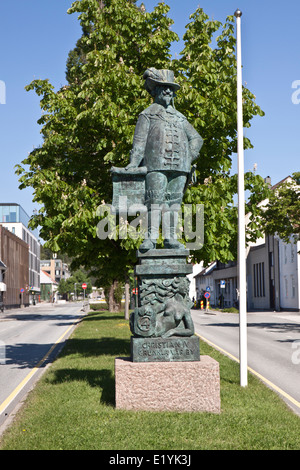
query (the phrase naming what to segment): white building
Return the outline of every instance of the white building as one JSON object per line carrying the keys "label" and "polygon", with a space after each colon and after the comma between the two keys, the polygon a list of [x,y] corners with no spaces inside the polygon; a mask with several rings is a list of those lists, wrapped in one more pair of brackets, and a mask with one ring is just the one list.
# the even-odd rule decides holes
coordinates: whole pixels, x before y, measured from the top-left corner
{"label": "white building", "polygon": [[22,207],[18,204],[14,203],[0,203],[0,224],[9,230],[29,245],[29,285],[25,287],[29,294],[29,302],[32,303],[37,302],[40,294],[40,243],[36,234],[28,228],[29,217]]}
{"label": "white building", "polygon": [[46,272],[41,269],[40,273],[41,291],[41,301],[54,302],[58,301],[57,300],[57,294],[58,282],[51,278],[51,276]]}
{"label": "white building", "polygon": [[209,290],[210,296],[210,304],[217,305],[216,297],[216,293],[215,284],[213,276],[213,272],[217,264],[216,262],[212,262],[206,267],[201,269],[199,273],[195,275],[196,293],[196,300],[199,301],[202,297],[205,292]]}
{"label": "white building", "polygon": [[187,275],[187,277],[190,281],[190,283],[189,296],[191,300],[195,299],[196,300],[197,299],[196,284],[195,276],[203,269],[203,262],[199,263],[201,264],[193,264],[193,271],[191,274]]}
{"label": "white building", "polygon": [[47,273],[58,283],[63,279],[65,280],[69,278],[71,275],[69,269],[68,264],[63,262],[61,259],[56,259],[55,257],[52,259],[44,260],[40,260],[40,266],[43,271]]}
{"label": "white building", "polygon": [[[300,242],[294,243],[292,239],[287,244],[276,235],[264,235],[254,243],[250,243],[245,251],[247,272],[247,310],[272,310],[276,311],[285,310],[300,311]],[[211,305],[218,307],[238,307],[238,286],[237,263],[233,262],[226,264],[216,262],[211,270],[211,265],[196,275],[196,289],[198,293],[198,298],[205,285],[211,284],[214,293],[211,297]],[[272,187],[275,191],[279,185],[292,179],[288,177]],[[268,201],[264,200],[259,205],[266,205]],[[246,214],[246,224],[249,219],[249,214]],[[207,276],[210,267],[210,282]],[[220,305],[220,297],[222,297],[222,305]]]}
{"label": "white building", "polygon": [[279,291],[281,308],[285,310],[296,310],[300,311],[300,242],[287,244],[278,238],[279,250],[280,281]]}

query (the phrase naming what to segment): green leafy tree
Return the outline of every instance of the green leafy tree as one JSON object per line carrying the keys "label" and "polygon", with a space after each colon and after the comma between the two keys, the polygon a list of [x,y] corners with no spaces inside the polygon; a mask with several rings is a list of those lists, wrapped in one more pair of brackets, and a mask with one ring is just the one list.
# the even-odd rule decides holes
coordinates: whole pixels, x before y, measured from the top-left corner
{"label": "green leafy tree", "polygon": [[67,296],[69,293],[68,287],[65,279],[61,279],[58,285],[58,286],[57,290],[60,295],[65,296],[63,295]]}
{"label": "green leafy tree", "polygon": [[69,55],[67,67],[68,84],[56,92],[48,80],[34,80],[26,89],[35,91],[41,98],[42,116],[38,122],[42,127],[43,145],[35,149],[21,164],[30,166],[28,170],[21,166],[17,168],[22,188],[30,186],[34,189],[34,200],[41,204],[41,209],[32,220],[32,226],[41,226],[41,237],[47,241],[46,245],[55,252],[59,250],[72,256],[74,269],[82,265],[93,269],[93,273],[98,275],[98,284],[103,287],[116,286],[116,281],[123,281],[135,259],[133,244],[125,241],[127,252],[118,240],[99,240],[95,234],[98,221],[97,208],[102,201],[111,202],[112,187],[110,169],[112,165],[123,166],[128,160],[136,120],[139,113],[150,104],[150,98],[143,86],[142,74],[149,63],[158,68],[166,67],[170,59],[170,45],[178,36],[169,29],[172,22],[167,16],[168,7],[162,4],[156,7],[152,13],[148,13],[126,0],[113,0],[102,2],[94,0],[75,1],[68,13],[80,13],[79,19],[84,32],[75,52]]}
{"label": "green leafy tree", "polygon": [[264,216],[264,220],[266,224],[266,231],[271,234],[278,234],[285,242],[296,241],[300,241],[300,172],[294,172],[292,177],[275,187],[271,193],[269,199]]}
{"label": "green leafy tree", "polygon": [[[223,262],[236,259],[237,253],[237,208],[234,202],[234,196],[237,192],[237,175],[231,175],[233,153],[237,153],[237,96],[236,73],[237,68],[235,52],[234,16],[229,16],[224,25],[218,21],[210,19],[199,7],[190,18],[191,22],[187,25],[184,37],[184,48],[179,59],[172,62],[181,87],[176,101],[178,110],[182,112],[195,127],[204,140],[196,170],[196,183],[188,188],[185,197],[185,203],[204,204],[204,218],[205,236],[203,248],[193,253],[195,260],[203,260],[207,262],[217,259]],[[262,209],[257,204],[268,195],[268,188],[262,177],[248,171],[245,175],[245,188],[249,196],[245,210],[251,213],[251,219],[247,229],[247,240],[254,240],[261,235],[262,227],[261,221]],[[250,127],[253,116],[257,115],[264,116],[263,112],[255,102],[255,97],[247,88],[243,86],[243,123],[246,128]],[[244,148],[249,150],[253,146],[248,138],[244,138]]]}
{"label": "green leafy tree", "polygon": [[76,296],[80,296],[84,295],[84,289],[82,288],[82,284],[85,283],[87,284],[87,288],[85,290],[85,294],[86,296],[92,293],[92,283],[86,271],[82,269],[79,269],[73,273],[71,277],[66,280],[67,285],[70,287],[70,292],[74,292],[74,294],[76,290]]}
{"label": "green leafy tree", "polygon": [[82,296],[84,292],[82,286],[83,282],[87,284],[87,288],[85,290],[85,296],[89,295],[92,291],[92,283],[87,273],[83,269],[79,269],[72,274],[72,276],[67,279],[63,279],[59,282],[58,289],[59,294],[63,295],[67,295],[69,297],[71,293],[74,293],[74,297]]}
{"label": "green leafy tree", "polygon": [[[169,7],[162,3],[148,13],[142,5],[139,9],[133,0],[81,0],[73,3],[68,13],[78,13],[83,33],[67,60],[67,84],[56,92],[48,80],[35,80],[25,89],[35,91],[41,98],[42,115],[38,122],[42,127],[43,145],[35,148],[16,170],[20,177],[20,188],[31,186],[34,190],[34,200],[42,205],[39,213],[32,217],[31,227],[41,227],[41,236],[52,251],[66,253],[73,258],[72,269],[84,267],[93,271],[97,286],[112,289],[110,299],[114,298],[113,292],[124,279],[136,261],[135,252],[139,242],[128,237],[121,240],[117,237],[99,240],[96,230],[99,219],[97,208],[104,203],[111,203],[112,193],[111,166],[124,166],[128,163],[135,125],[140,112],[152,102],[144,87],[142,76],[147,67],[169,68],[174,70],[181,85],[176,101],[176,106],[203,136],[205,142],[197,166],[197,180],[186,192],[185,203],[205,205],[205,242],[203,248],[194,253],[195,259],[207,261],[214,259],[225,261],[236,257],[237,225],[237,212],[233,198],[237,191],[237,175],[230,176],[232,153],[236,151],[236,70],[234,29],[233,18],[229,17],[224,26],[219,21],[211,21],[200,8],[192,16],[184,37],[185,47],[179,59],[171,60],[170,45],[179,38],[171,29],[173,22],[168,16]],[[246,176],[246,188],[251,193],[246,208],[254,214],[248,234],[249,239],[260,235],[259,216],[256,203],[265,196],[266,190],[261,177],[249,172]],[[255,103],[255,96],[244,87],[244,125],[249,128],[252,116],[264,114]],[[213,48],[214,35],[222,27],[221,32]],[[251,142],[245,138],[245,148],[251,148]],[[111,301],[110,310],[117,308]]]}

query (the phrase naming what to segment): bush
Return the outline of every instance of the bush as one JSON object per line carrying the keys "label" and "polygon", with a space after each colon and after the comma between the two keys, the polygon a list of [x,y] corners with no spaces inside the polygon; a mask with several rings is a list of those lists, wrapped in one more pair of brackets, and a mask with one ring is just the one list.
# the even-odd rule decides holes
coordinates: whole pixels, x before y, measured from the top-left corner
{"label": "bush", "polygon": [[234,307],[229,307],[231,308],[226,308],[222,310],[222,312],[229,313],[239,313],[239,310]]}
{"label": "bush", "polygon": [[104,310],[108,310],[108,306],[107,306],[106,302],[102,302],[100,303],[90,304],[89,307],[91,310],[96,311]]}

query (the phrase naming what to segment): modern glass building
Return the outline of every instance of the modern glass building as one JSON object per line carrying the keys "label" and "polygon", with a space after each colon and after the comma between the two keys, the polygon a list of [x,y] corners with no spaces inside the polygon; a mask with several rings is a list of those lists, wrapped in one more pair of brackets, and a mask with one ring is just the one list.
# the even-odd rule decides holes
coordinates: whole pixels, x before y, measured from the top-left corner
{"label": "modern glass building", "polygon": [[15,203],[0,203],[0,223],[23,223],[28,229],[28,223],[30,218],[21,206]]}
{"label": "modern glass building", "polygon": [[25,287],[29,294],[29,299],[31,303],[36,302],[40,291],[40,243],[38,239],[37,231],[32,231],[28,226],[30,218],[23,208],[18,203],[0,203],[0,225],[2,225],[18,237],[27,243],[29,247],[29,285]]}

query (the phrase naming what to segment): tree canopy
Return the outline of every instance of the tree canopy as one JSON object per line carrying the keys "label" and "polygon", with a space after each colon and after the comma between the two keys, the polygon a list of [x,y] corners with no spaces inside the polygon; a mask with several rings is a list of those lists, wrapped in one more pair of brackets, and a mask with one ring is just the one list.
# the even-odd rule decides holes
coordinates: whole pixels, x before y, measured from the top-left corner
{"label": "tree canopy", "polygon": [[291,178],[287,178],[284,182],[278,184],[278,186],[271,192],[264,216],[266,231],[272,234],[278,234],[283,241],[288,242],[292,241],[295,242],[300,241],[300,172],[294,172]]}
{"label": "tree canopy", "polygon": [[[73,293],[75,300],[78,296],[89,295],[92,291],[92,284],[87,274],[83,269],[79,269],[74,272],[69,278],[61,280],[58,286],[58,291],[61,295],[65,294],[69,295]],[[87,284],[87,288],[85,290],[85,295],[82,286],[83,282]]]}
{"label": "tree canopy", "polygon": [[[231,175],[232,159],[237,147],[236,65],[235,52],[234,18],[229,16],[223,26],[219,21],[210,20],[200,7],[191,17],[184,36],[184,48],[178,59],[171,58],[170,45],[179,38],[172,30],[173,21],[168,16],[169,7],[163,3],[158,4],[151,13],[142,5],[138,8],[135,1],[123,0],[83,0],[73,2],[69,14],[78,13],[83,33],[67,60],[66,85],[56,92],[48,80],[35,80],[25,88],[35,91],[41,98],[42,115],[38,122],[42,128],[43,144],[31,152],[16,169],[20,179],[20,188],[33,187],[34,201],[41,204],[41,210],[31,218],[31,227],[41,227],[40,234],[51,250],[64,252],[73,257],[73,268],[81,266],[92,270],[99,286],[105,287],[123,278],[136,261],[135,254],[138,242],[129,238],[100,240],[97,236],[97,207],[112,200],[111,166],[124,166],[128,163],[135,125],[140,112],[151,104],[151,98],[145,89],[142,77],[145,70],[150,67],[172,69],[181,88],[177,93],[175,105],[187,118],[205,140],[197,163],[196,180],[188,189],[185,196],[185,203],[204,205],[205,235],[203,248],[193,252],[194,259],[206,262],[216,259],[225,262],[236,258],[237,232],[237,209],[234,203],[234,196],[237,192],[237,175]],[[250,194],[246,210],[253,214],[246,237],[252,240],[261,235],[260,209],[256,204],[267,196],[269,190],[259,175],[249,172],[245,176],[245,185]],[[244,86],[243,91],[244,127],[250,127],[253,116],[264,114],[255,101],[255,96]],[[253,146],[246,137],[243,143],[246,149]]]}

